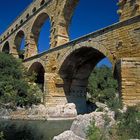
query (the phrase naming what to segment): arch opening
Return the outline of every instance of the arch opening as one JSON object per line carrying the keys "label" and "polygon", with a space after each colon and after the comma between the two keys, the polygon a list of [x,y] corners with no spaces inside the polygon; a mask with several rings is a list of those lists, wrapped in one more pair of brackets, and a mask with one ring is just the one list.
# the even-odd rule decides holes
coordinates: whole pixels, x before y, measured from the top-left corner
{"label": "arch opening", "polygon": [[36,19],[34,23],[32,28],[32,32],[36,47],[37,47],[38,51],[38,53],[40,53],[47,50],[48,49],[49,49],[50,40],[49,36],[50,38],[50,22],[49,17],[47,13],[41,13]]}
{"label": "arch opening", "polygon": [[38,62],[34,62],[36,63],[33,63],[29,69],[28,73],[29,71],[29,74],[35,74],[35,83],[38,85],[42,92],[44,91],[44,78],[45,70],[42,64]]}
{"label": "arch opening", "polygon": [[24,59],[25,55],[25,35],[23,31],[22,30],[18,32],[15,38],[15,44],[19,58]]}
{"label": "arch opening", "polygon": [[[68,102],[70,103],[74,103],[76,106],[76,107],[78,114],[88,113],[87,101],[86,98],[87,94],[88,80],[92,72],[96,66],[100,66],[100,64],[104,63],[103,61],[107,62],[107,58],[104,54],[97,50],[91,47],[83,47],[81,48],[76,50],[69,55],[64,61],[59,71],[60,75],[60,76],[63,80],[63,88]],[[109,65],[111,65],[110,62]]]}
{"label": "arch opening", "polygon": [[10,52],[10,49],[9,42],[6,42],[3,47],[2,49],[2,53],[3,52],[7,54],[11,53]]}

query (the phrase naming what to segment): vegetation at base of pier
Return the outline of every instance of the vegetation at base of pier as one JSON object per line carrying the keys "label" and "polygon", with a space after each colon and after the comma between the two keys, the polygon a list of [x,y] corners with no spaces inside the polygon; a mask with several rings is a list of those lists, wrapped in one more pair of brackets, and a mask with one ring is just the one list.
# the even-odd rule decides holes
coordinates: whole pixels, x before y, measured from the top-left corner
{"label": "vegetation at base of pier", "polygon": [[87,131],[87,134],[88,140],[120,140],[137,139],[135,138],[139,139],[140,137],[140,106],[135,106],[131,107],[128,107],[127,111],[123,113],[119,113],[121,114],[116,119],[116,124],[111,127],[108,126],[110,125],[105,125],[104,128],[101,129],[97,128],[94,121],[92,122]]}
{"label": "vegetation at base of pier", "polygon": [[109,106],[109,107],[113,109],[117,108],[122,104],[119,101],[118,94],[117,96],[118,90],[118,86],[117,79],[116,81],[113,77],[112,70],[111,68],[104,65],[103,65],[99,67],[96,67],[91,74],[89,78],[88,91],[91,96],[90,101],[94,103],[96,102],[100,102],[104,103]]}
{"label": "vegetation at base of pier", "polygon": [[96,67],[95,69],[92,73],[89,79],[89,86],[88,84],[89,91],[90,95],[91,93],[91,97],[90,101],[94,102],[93,103],[97,102],[101,102],[107,105],[109,109],[114,111],[115,113],[115,121],[116,121],[115,125],[114,125],[110,127],[109,124],[109,120],[107,119],[105,119],[105,124],[103,128],[100,128],[96,127],[95,122],[95,121],[92,122],[87,131],[87,136],[88,140],[124,140],[140,138],[140,105],[135,106],[131,107],[128,107],[126,111],[119,111],[122,110],[122,104],[119,98],[120,97],[116,95],[118,89],[117,85],[117,81],[115,80],[114,79],[112,75],[111,69],[106,66]]}
{"label": "vegetation at base of pier", "polygon": [[128,139],[132,138],[136,139],[134,138],[140,138],[140,105],[136,105],[138,106],[128,107],[128,108],[126,112],[121,114],[117,119],[118,120],[117,129],[117,135],[121,138],[119,139],[124,138],[124,140],[128,137]]}
{"label": "vegetation at base of pier", "polygon": [[41,102],[41,98],[42,94],[40,88],[34,83],[35,79],[35,75],[33,76],[29,75],[27,72],[27,71],[22,64],[21,60],[19,59],[17,59],[10,55],[2,53],[0,53],[0,106],[4,106],[8,105],[13,106],[29,106],[33,104],[37,104]]}

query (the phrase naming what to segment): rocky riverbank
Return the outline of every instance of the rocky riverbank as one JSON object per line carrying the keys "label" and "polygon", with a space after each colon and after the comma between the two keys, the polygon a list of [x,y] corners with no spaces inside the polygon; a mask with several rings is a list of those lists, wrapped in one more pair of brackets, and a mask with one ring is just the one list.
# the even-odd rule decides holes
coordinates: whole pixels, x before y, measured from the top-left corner
{"label": "rocky riverbank", "polygon": [[4,119],[19,120],[55,120],[59,119],[57,120],[65,119],[63,120],[68,119],[74,119],[77,115],[77,113],[75,105],[73,103],[69,103],[64,105],[59,105],[55,107],[50,107],[48,108],[41,104],[39,105],[33,105],[33,106],[29,108],[25,108],[17,107],[17,108],[13,110],[14,109],[1,108],[0,111],[0,119]]}
{"label": "rocky riverbank", "polygon": [[99,128],[103,128],[105,124],[106,115],[108,117],[110,121],[108,125],[111,126],[114,124],[115,124],[115,119],[114,121],[115,114],[114,112],[109,110],[106,105],[99,103],[97,103],[98,106],[102,107],[103,111],[104,112],[96,112],[96,111],[89,114],[82,115],[78,115],[73,122],[71,126],[70,130],[68,130],[64,132],[59,135],[54,137],[53,140],[86,140],[86,133],[88,128],[92,121],[94,121],[96,126]]}

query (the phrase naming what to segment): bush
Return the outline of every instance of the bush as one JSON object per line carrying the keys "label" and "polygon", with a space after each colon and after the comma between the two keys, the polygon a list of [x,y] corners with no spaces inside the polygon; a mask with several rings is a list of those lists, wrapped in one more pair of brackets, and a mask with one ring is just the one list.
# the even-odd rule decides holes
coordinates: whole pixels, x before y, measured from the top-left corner
{"label": "bush", "polygon": [[23,66],[21,60],[17,59],[10,55],[2,53],[0,53],[0,103],[4,104],[8,104],[9,103],[13,106],[24,106],[28,105],[35,104],[39,103],[41,100],[41,95],[44,95],[40,92],[42,91],[36,86],[38,85],[34,85],[34,89],[32,86],[34,81],[33,80],[34,78],[33,77],[28,75],[27,72]]}
{"label": "bush", "polygon": [[105,121],[104,126],[105,127],[101,128],[96,127],[95,122],[96,121],[92,121],[91,125],[88,127],[87,134],[87,139],[90,140],[116,140],[112,137],[112,133],[111,135],[109,126],[110,120],[110,119],[107,115],[104,116],[105,118],[104,117]]}
{"label": "bush", "polygon": [[101,140],[102,136],[101,130],[95,126],[95,122],[93,120],[87,131],[87,136],[88,140]]}
{"label": "bush", "polygon": [[140,137],[140,109],[139,111],[140,106],[134,106],[132,107],[128,107],[127,111],[123,113],[120,113],[116,121],[116,124],[114,126],[108,127],[109,121],[109,120],[106,115],[104,119],[105,121],[105,123],[104,128],[100,129],[96,127],[94,122],[92,122],[88,129],[87,134],[88,139],[91,140],[122,140],[135,139],[139,139]]}
{"label": "bush", "polygon": [[4,136],[3,132],[0,132],[0,140],[4,140]]}
{"label": "bush", "polygon": [[117,134],[121,139],[122,137],[125,138],[124,140],[128,138],[130,139],[134,138],[132,139],[140,138],[140,113],[139,106],[134,106],[132,107],[128,107],[127,111],[120,116],[118,121],[119,121],[118,125],[117,126]]}

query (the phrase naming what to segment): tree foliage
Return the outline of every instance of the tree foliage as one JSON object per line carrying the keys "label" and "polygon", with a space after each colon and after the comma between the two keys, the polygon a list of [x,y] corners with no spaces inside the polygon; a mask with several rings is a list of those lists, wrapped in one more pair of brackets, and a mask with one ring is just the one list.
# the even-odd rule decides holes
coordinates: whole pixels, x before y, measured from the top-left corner
{"label": "tree foliage", "polygon": [[112,73],[111,68],[108,67],[104,65],[100,66],[102,67],[96,67],[92,73],[91,74],[89,78],[89,80],[88,89],[92,99],[92,102],[98,102],[96,101],[100,102],[105,103],[111,106],[114,105],[110,103],[116,96],[117,91],[118,87],[117,81],[113,78],[113,74]]}
{"label": "tree foliage", "polygon": [[17,59],[10,55],[2,53],[0,53],[0,103],[5,104],[10,103],[15,106],[20,105],[20,106],[27,105],[31,105],[31,104],[40,102],[41,96],[41,92],[37,85],[33,84],[33,80],[32,76],[29,76],[27,72],[23,66],[20,59]]}

